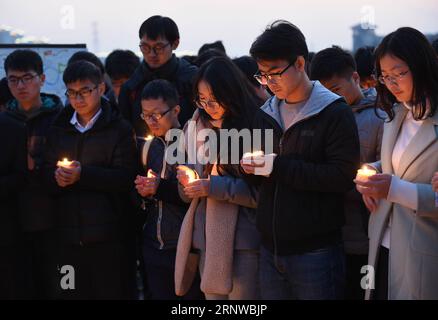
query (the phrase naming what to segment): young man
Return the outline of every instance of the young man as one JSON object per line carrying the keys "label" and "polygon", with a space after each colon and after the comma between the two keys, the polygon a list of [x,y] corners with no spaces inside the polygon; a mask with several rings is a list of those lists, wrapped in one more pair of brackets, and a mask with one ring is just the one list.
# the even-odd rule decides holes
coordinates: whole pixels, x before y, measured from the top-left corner
{"label": "young man", "polygon": [[[58,231],[60,254],[59,262],[62,293],[61,297],[67,299],[117,299],[132,298],[135,272],[134,256],[127,249],[135,247],[128,234],[133,232],[128,228],[131,224],[131,214],[129,206],[129,195],[136,172],[136,147],[132,128],[102,97],[105,88],[100,70],[90,62],[79,61],[69,65],[62,76],[67,88],[66,94],[71,105],[67,105],[57,118],[49,134],[46,161],[46,178],[52,190],[56,192]],[[67,271],[71,276],[74,271],[74,282],[61,279],[66,276]],[[60,163],[65,157],[69,161]]]}
{"label": "young man", "polygon": [[118,99],[120,93],[121,87],[133,74],[140,64],[140,60],[138,56],[133,52],[129,50],[113,50],[107,57],[105,61],[105,69],[107,73],[110,78],[112,87],[113,88],[116,99]]}
{"label": "young man", "polygon": [[[271,172],[258,177],[260,195],[257,212],[257,225],[261,234],[260,281],[262,299],[342,299],[345,279],[344,254],[342,246],[343,200],[345,193],[350,190],[359,162],[359,144],[356,124],[351,110],[340,97],[329,91],[318,82],[311,82],[305,71],[305,67],[308,51],[304,36],[297,27],[286,21],[276,21],[261,34],[252,45],[250,52],[258,63],[259,71],[256,75],[262,85],[267,85],[274,94],[256,114],[254,129],[273,130],[273,141],[267,142],[272,144],[275,157]],[[247,174],[257,173],[257,167],[264,165],[256,162],[247,165],[242,161],[241,166]]]}
{"label": "young man", "polygon": [[[375,110],[375,97],[365,97],[360,85],[360,77],[356,70],[356,64],[352,55],[337,46],[323,50],[316,54],[312,62],[311,71],[311,79],[320,81],[327,89],[344,97],[354,113],[359,132],[360,148],[360,163],[372,163],[380,159],[381,142],[383,131],[383,113],[378,117]],[[347,283],[346,298],[350,299],[363,300],[365,292],[361,287],[361,270],[362,266],[367,265],[368,257],[368,223],[369,213],[359,193],[354,188],[347,195],[345,202],[346,223],[343,229],[344,246],[346,253],[346,261]]]}
{"label": "young man", "polygon": [[377,85],[377,79],[375,75],[375,58],[374,53],[375,47],[366,46],[360,48],[356,51],[354,55],[354,59],[356,64],[356,70],[359,75],[360,79],[360,84],[361,88],[365,89],[364,92],[365,96],[371,94],[375,96],[377,93],[375,88]]}
{"label": "young man", "polygon": [[[172,84],[165,80],[155,80],[148,83],[142,92],[142,112],[141,117],[147,124],[154,138],[152,141],[147,141],[141,148],[142,176],[137,176],[135,182],[137,191],[143,200],[143,214],[147,215],[146,222],[143,229],[143,256],[146,276],[151,299],[168,300],[173,300],[178,298],[175,293],[175,284],[174,280],[176,249],[181,225],[185,214],[188,208],[187,204],[180,199],[178,192],[178,182],[176,178],[176,164],[171,165],[165,162],[165,155],[168,144],[165,140],[165,136],[168,130],[180,128],[178,117],[180,110],[177,91]],[[192,288],[184,298],[189,299],[198,299],[202,297],[199,282],[194,284]]]}
{"label": "young man", "polygon": [[179,115],[179,120],[182,126],[191,117],[195,109],[193,102],[192,91],[192,80],[197,71],[197,67],[190,64],[185,60],[177,58],[172,52],[177,49],[179,42],[179,33],[178,28],[174,21],[168,17],[156,16],[152,16],[142,23],[139,32],[140,43],[139,46],[142,52],[144,59],[133,75],[122,87],[119,98],[119,107],[124,117],[130,121],[134,127],[137,136],[141,137],[145,137],[148,131],[146,123],[140,118],[141,108],[141,94],[142,90],[147,83],[155,79],[164,79],[169,81],[176,87],[179,94],[179,103],[181,107],[181,111]]}
{"label": "young man", "polygon": [[26,264],[28,273],[22,276],[29,280],[29,298],[38,299],[45,299],[54,298],[56,294],[56,251],[54,234],[55,220],[53,208],[53,201],[43,186],[42,170],[46,139],[48,131],[57,115],[63,107],[61,100],[56,95],[40,93],[46,77],[43,72],[43,62],[41,58],[36,52],[29,50],[16,50],[6,57],[4,64],[9,88],[14,98],[7,103],[6,115],[20,122],[25,129],[27,136],[27,182],[18,193],[21,228],[24,232]]}
{"label": "young man", "polygon": [[29,267],[22,258],[23,256],[23,250],[20,237],[18,215],[18,202],[17,193],[22,189],[25,184],[25,176],[27,168],[26,161],[26,135],[23,124],[11,118],[4,113],[0,113],[0,212],[0,299],[22,299],[26,297],[24,294],[26,289],[23,285],[22,281],[24,277],[23,272]]}

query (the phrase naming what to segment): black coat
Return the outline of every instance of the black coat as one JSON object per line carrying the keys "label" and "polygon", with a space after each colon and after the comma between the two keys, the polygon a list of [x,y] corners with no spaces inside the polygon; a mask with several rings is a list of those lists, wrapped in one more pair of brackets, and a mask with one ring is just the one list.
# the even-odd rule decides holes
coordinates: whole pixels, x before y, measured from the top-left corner
{"label": "black coat", "polygon": [[[133,187],[137,166],[136,146],[132,127],[106,102],[102,100],[102,113],[92,128],[84,133],[80,133],[70,122],[74,109],[68,105],[57,118],[48,136],[45,172],[46,179],[51,190],[55,192],[56,202],[57,224],[61,241],[73,244],[82,244],[113,241],[121,241],[129,230],[131,219],[129,192]],[[80,180],[73,185],[65,188],[60,188],[56,183],[54,176],[57,161],[65,157],[71,160],[76,160],[80,162],[82,167]]]}
{"label": "black coat", "polygon": [[197,67],[190,64],[185,59],[180,59],[173,55],[171,59],[164,65],[157,69],[151,70],[144,60],[128,81],[122,86],[118,101],[119,109],[124,117],[132,124],[138,137],[145,137],[149,131],[144,120],[140,119],[141,107],[141,93],[145,85],[149,82],[156,79],[162,79],[167,80],[175,86],[180,96],[180,101],[181,111],[179,115],[179,121],[182,126],[191,118],[195,109],[193,101],[192,86],[192,81],[197,71]]}
{"label": "black coat", "polygon": [[20,222],[21,228],[25,231],[37,231],[48,230],[54,227],[55,223],[54,218],[54,214],[53,201],[43,186],[44,185],[42,173],[45,149],[46,138],[55,118],[63,108],[62,102],[58,96],[51,94],[40,93],[43,104],[41,108],[35,113],[28,117],[17,108],[17,102],[13,100],[9,103],[6,115],[22,123],[25,129],[27,138],[27,177],[26,184],[19,192],[19,202]]}
{"label": "black coat", "polygon": [[7,116],[3,113],[0,113],[0,246],[10,245],[16,241],[18,233],[18,203],[17,194],[25,183],[26,167],[26,138],[25,129],[22,123],[16,121]]}
{"label": "black coat", "polygon": [[274,162],[273,170],[269,178],[258,176],[248,176],[249,180],[260,185],[260,195],[257,212],[257,227],[261,233],[262,243],[267,249],[279,255],[299,254],[341,242],[341,228],[344,223],[344,194],[355,186],[353,182],[359,162],[359,142],[356,124],[351,109],[340,99],[330,104],[317,114],[294,124],[284,132],[275,119],[260,109],[255,118],[254,129],[274,129],[274,153],[278,154]]}

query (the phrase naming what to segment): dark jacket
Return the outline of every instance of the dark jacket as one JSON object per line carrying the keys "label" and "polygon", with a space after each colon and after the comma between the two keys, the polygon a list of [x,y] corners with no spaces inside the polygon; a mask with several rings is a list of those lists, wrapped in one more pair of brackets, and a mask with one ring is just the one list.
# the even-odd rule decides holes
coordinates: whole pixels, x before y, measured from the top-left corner
{"label": "dark jacket", "polygon": [[10,245],[17,240],[18,230],[18,204],[17,193],[25,183],[26,165],[26,140],[25,129],[22,123],[12,119],[4,113],[0,113],[0,246]]}
{"label": "dark jacket", "polygon": [[145,121],[140,118],[141,108],[141,93],[145,85],[149,82],[156,79],[162,79],[167,80],[175,86],[180,96],[180,101],[181,111],[179,115],[179,122],[183,126],[188,119],[190,119],[195,109],[193,101],[192,86],[192,81],[197,71],[197,67],[190,64],[185,59],[180,59],[173,55],[171,59],[164,65],[157,69],[151,70],[144,60],[128,81],[122,86],[118,101],[119,107],[122,114],[133,126],[138,137],[146,137],[148,130]]}
{"label": "dark jacket", "polygon": [[[102,113],[92,128],[84,133],[79,132],[70,122],[74,109],[68,105],[59,115],[49,133],[47,147],[45,174],[48,185],[55,195],[56,205],[57,224],[61,242],[73,244],[83,244],[100,242],[121,241],[128,231],[131,221],[131,215],[129,204],[129,193],[132,188],[136,172],[136,146],[132,127],[116,112],[110,107],[109,103],[102,99]],[[65,188],[60,188],[56,183],[54,176],[57,161],[63,158],[80,161],[82,167],[80,180],[73,185]]]}
{"label": "dark jacket", "polygon": [[37,110],[29,115],[19,109],[17,100],[11,100],[8,104],[6,114],[10,117],[15,119],[23,124],[25,128],[27,137],[27,165],[28,171],[26,184],[20,191],[18,195],[19,199],[20,223],[24,231],[38,231],[47,230],[53,227],[55,223],[54,218],[53,202],[49,195],[43,187],[43,182],[42,171],[46,140],[48,132],[54,120],[63,107],[61,100],[58,96],[50,94],[41,93],[42,106]]}
{"label": "dark jacket", "polygon": [[[162,177],[155,196],[149,199],[143,199],[143,214],[147,215],[145,224],[143,230],[143,235],[144,245],[153,247],[159,249],[176,249],[180,230],[183,219],[188,208],[187,204],[180,199],[178,192],[178,182],[176,178],[176,168],[177,164],[169,164],[164,161],[165,151],[167,144],[162,138],[157,137],[152,140],[146,160],[146,166],[142,166],[142,175],[145,177],[149,168]],[[144,145],[138,150],[142,151]],[[166,165],[163,171],[163,163]],[[142,152],[140,152],[142,158]]]}
{"label": "dark jacket", "polygon": [[259,176],[250,176],[251,180],[260,184],[257,214],[257,227],[261,233],[262,243],[267,249],[278,255],[300,254],[342,242],[341,228],[344,222],[344,194],[354,187],[353,181],[359,162],[359,143],[357,129],[352,111],[343,99],[324,88],[319,82],[315,82],[311,95],[298,116],[297,121],[284,132],[280,124],[278,108],[279,100],[275,97],[268,100],[255,116],[254,128],[273,130],[273,152],[278,155],[274,161],[272,174],[267,178]]}

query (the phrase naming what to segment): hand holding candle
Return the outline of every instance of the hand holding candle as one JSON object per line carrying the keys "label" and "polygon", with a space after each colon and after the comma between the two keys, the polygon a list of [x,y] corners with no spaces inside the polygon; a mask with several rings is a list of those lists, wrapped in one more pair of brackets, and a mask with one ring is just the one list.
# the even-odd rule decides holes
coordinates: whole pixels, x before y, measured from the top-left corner
{"label": "hand holding candle", "polygon": [[356,180],[365,181],[367,181],[369,177],[373,176],[373,175],[377,174],[377,171],[368,167],[364,165],[362,168],[357,171],[357,173]]}
{"label": "hand holding candle", "polygon": [[142,176],[137,176],[135,181],[134,182],[136,186],[137,192],[143,197],[150,197],[155,195],[157,191],[160,179],[159,175],[154,172],[153,170],[149,169],[146,177]]}
{"label": "hand holding candle", "polygon": [[275,153],[267,154],[265,155],[263,151],[255,151],[253,152],[248,152],[244,154],[240,162],[242,169],[248,174],[260,175],[268,177],[271,173],[273,168],[273,164],[274,160],[277,155]]}
{"label": "hand holding candle", "polygon": [[70,161],[65,157],[62,161],[58,161],[57,164],[58,169],[55,172],[55,179],[57,183],[60,187],[66,187],[75,183],[80,180],[81,170],[81,166],[80,162],[76,161]]}
{"label": "hand holding candle", "polygon": [[368,207],[367,202],[371,203],[371,200],[377,203],[377,200],[382,199],[386,199],[388,195],[392,179],[392,175],[388,174],[383,174],[377,173],[377,171],[369,167],[365,166],[358,170],[356,178],[354,181],[356,184],[356,188],[358,192],[367,197],[369,201],[365,201],[365,196],[364,200]]}
{"label": "hand holding candle", "polygon": [[68,158],[63,158],[63,160],[62,161],[58,161],[57,163],[57,167],[70,168],[72,166],[73,162],[74,161],[69,161]]}
{"label": "hand holding candle", "polygon": [[179,165],[177,168],[177,178],[180,184],[184,186],[185,187],[190,183],[196,180],[197,178],[195,171],[184,165]]}

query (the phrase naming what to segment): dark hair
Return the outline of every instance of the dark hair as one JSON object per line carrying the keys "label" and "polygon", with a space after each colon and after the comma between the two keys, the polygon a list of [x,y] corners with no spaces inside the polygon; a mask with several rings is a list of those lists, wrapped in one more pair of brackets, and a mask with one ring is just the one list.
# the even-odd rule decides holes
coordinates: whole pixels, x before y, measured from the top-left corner
{"label": "dark hair", "polygon": [[179,102],[179,96],[177,91],[174,85],[172,85],[169,81],[162,79],[158,79],[149,82],[143,89],[141,95],[141,100],[157,99],[161,99],[171,108],[175,107]]}
{"label": "dark hair", "polygon": [[374,54],[375,48],[370,46],[364,46],[366,47],[362,47],[357,50],[354,56],[356,62],[357,70],[358,73],[361,79],[365,79],[371,77],[375,72],[375,56]]}
{"label": "dark hair", "polygon": [[102,74],[106,73],[105,72],[105,69],[103,64],[101,60],[94,54],[90,52],[86,51],[78,51],[73,54],[70,58],[67,63],[67,65],[69,65],[75,62],[80,61],[82,60],[87,61],[93,64],[99,68]]}
{"label": "dark hair", "polygon": [[[376,67],[377,77],[382,75],[380,60],[386,55],[392,55],[404,61],[408,66],[412,75],[413,81],[413,91],[412,95],[413,113],[414,119],[418,120],[434,115],[438,104],[438,60],[430,43],[422,33],[415,29],[408,27],[402,27],[391,33],[384,38],[376,50]],[[386,86],[378,82],[376,89],[378,93],[377,100],[377,105],[388,114],[390,122],[395,117],[393,106],[397,101],[395,96],[388,90]],[[427,107],[427,99],[429,99],[431,107],[430,113],[426,115]]]}
{"label": "dark hair", "polygon": [[105,61],[105,69],[110,78],[116,80],[123,78],[130,78],[136,69],[140,64],[140,59],[135,54],[135,53],[129,50],[113,50],[107,57]]}
{"label": "dark hair", "polygon": [[219,51],[220,51],[226,55],[226,50],[222,42],[222,41],[219,40],[212,43],[207,43],[201,46],[199,50],[198,51],[198,55],[200,55],[204,52],[211,49],[215,49]]}
{"label": "dark hair", "polygon": [[205,51],[204,51],[199,55],[197,57],[195,61],[195,65],[199,67],[200,67],[209,60],[215,57],[226,57],[226,54],[223,52],[217,49],[209,49]]}
{"label": "dark hair", "polygon": [[152,40],[156,40],[160,36],[168,40],[172,44],[180,38],[178,28],[175,22],[171,18],[165,17],[158,15],[156,15],[149,18],[143,22],[139,30],[139,38],[142,39],[145,35]]}
{"label": "dark hair", "polygon": [[34,51],[30,50],[26,50],[18,49],[9,54],[6,58],[4,62],[4,67],[6,74],[12,70],[25,72],[30,71],[35,71],[39,75],[43,74],[43,63],[42,59],[38,53]]}
{"label": "dark hair", "polygon": [[348,79],[352,76],[353,72],[356,71],[356,64],[354,59],[352,55],[348,52],[337,46],[332,46],[334,47],[324,49],[319,52],[313,57],[310,69],[310,78],[313,80],[328,80],[336,76]]}
{"label": "dark hair", "polygon": [[[222,126],[223,129],[235,129],[240,130],[246,128],[251,128],[252,120],[260,104],[259,103],[254,89],[248,81],[245,76],[229,58],[225,57],[215,57],[203,65],[199,70],[194,81],[194,96],[198,97],[198,86],[201,81],[205,81],[209,86],[216,101],[222,105],[226,110]],[[232,175],[236,174],[232,166],[219,164],[218,169],[219,174],[225,171]],[[204,109],[199,109],[201,117],[204,121],[211,119]],[[240,157],[243,153],[242,147],[240,149]]]}
{"label": "dark hair", "polygon": [[306,61],[308,60],[308,50],[304,35],[296,26],[289,22],[284,20],[277,20],[269,26],[266,29],[255,41],[250,48],[250,55],[257,60],[266,60],[270,61],[275,60],[286,60],[291,63],[295,62],[298,56],[303,56]]}
{"label": "dark hair", "polygon": [[254,78],[254,74],[256,74],[258,70],[258,66],[256,60],[253,58],[249,56],[241,56],[243,57],[239,57],[232,60],[240,70],[244,73],[246,77],[249,81],[254,87],[260,87],[260,83]]}
{"label": "dark hair", "polygon": [[100,69],[95,65],[88,61],[83,60],[79,60],[68,65],[63,74],[63,80],[66,85],[73,82],[80,81],[90,80],[93,84],[98,85],[103,82],[103,76]]}
{"label": "dark hair", "polygon": [[5,104],[10,100],[14,98],[11,92],[10,91],[7,81],[7,78],[5,77],[0,80],[0,106]]}
{"label": "dark hair", "polygon": [[436,56],[437,54],[438,56],[438,38],[436,39],[432,42],[432,47],[434,48]]}

